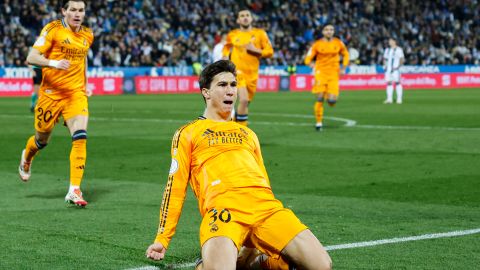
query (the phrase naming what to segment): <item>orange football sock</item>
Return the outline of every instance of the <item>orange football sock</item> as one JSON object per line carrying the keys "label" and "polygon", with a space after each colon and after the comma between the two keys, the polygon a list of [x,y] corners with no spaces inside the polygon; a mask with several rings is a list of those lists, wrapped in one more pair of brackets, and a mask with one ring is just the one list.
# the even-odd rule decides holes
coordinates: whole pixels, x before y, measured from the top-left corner
{"label": "orange football sock", "polygon": [[27,143],[25,149],[25,159],[27,162],[31,162],[38,151],[44,147],[46,146],[44,145],[42,145],[37,142],[35,138],[35,136],[31,136],[27,141]]}
{"label": "orange football sock", "polygon": [[72,147],[70,155],[70,185],[75,186],[80,186],[83,176],[86,160],[86,139],[77,139],[72,142]]}
{"label": "orange football sock", "polygon": [[317,124],[318,123],[322,123],[323,117],[324,108],[323,106],[323,102],[316,101],[314,107],[314,111]]}

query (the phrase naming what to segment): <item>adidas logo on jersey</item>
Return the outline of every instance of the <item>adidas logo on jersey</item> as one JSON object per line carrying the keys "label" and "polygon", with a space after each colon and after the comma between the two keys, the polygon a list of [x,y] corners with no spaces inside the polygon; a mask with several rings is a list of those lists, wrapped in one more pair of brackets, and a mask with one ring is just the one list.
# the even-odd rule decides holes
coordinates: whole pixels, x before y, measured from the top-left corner
{"label": "adidas logo on jersey", "polygon": [[68,38],[63,41],[62,40],[62,44],[71,44],[71,43]]}
{"label": "adidas logo on jersey", "polygon": [[210,129],[206,129],[206,131],[202,134],[202,138],[204,136],[208,136],[208,135],[213,133],[215,132]]}

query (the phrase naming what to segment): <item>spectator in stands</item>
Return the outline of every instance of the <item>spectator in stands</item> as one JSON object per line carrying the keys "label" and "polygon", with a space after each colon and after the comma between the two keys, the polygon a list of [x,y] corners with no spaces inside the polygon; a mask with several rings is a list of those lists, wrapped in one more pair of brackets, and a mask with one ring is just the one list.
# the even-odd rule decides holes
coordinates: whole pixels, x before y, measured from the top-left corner
{"label": "spectator in stands", "polygon": [[[244,1],[231,0],[219,1],[211,0],[199,1],[145,0],[141,1],[91,1],[92,11],[87,15],[88,23],[98,38],[92,49],[93,53],[88,62],[94,66],[103,65],[134,66],[139,65],[156,66],[191,65],[198,56],[202,64],[211,62],[210,52],[217,42],[215,33],[236,27],[234,10],[239,10],[240,5],[247,5],[256,16],[257,26],[263,28],[268,32],[276,53],[273,58],[261,60],[266,64],[302,63],[306,49],[310,46],[311,41],[320,37],[320,33],[313,31],[328,20],[334,22],[337,34],[349,48],[352,42],[360,53],[356,65],[382,64],[384,51],[388,46],[383,41],[384,36],[395,36],[405,51],[405,61],[410,64],[480,64],[480,10],[477,1],[364,1]],[[25,59],[28,49],[40,31],[39,27],[58,17],[59,0],[4,0],[0,6],[0,51],[4,56],[0,61],[1,66],[13,66],[17,58]],[[111,48],[120,47],[120,63],[118,59],[118,53]],[[19,48],[19,57],[13,56],[15,48]],[[93,61],[99,53],[102,61]],[[144,43],[150,49],[142,50]],[[25,14],[37,14],[32,17]]]}
{"label": "spectator in stands", "polygon": [[222,34],[221,36],[221,40],[214,46],[212,53],[212,62],[215,62],[222,59],[222,51],[224,46],[226,42],[226,34]]}

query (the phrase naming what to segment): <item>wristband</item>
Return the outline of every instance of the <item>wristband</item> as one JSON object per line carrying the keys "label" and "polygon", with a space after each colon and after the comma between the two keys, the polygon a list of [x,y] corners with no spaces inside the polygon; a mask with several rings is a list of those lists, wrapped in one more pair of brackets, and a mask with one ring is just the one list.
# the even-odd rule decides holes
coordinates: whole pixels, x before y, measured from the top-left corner
{"label": "wristband", "polygon": [[48,66],[56,68],[58,68],[58,66],[60,62],[61,61],[55,60],[49,60]]}

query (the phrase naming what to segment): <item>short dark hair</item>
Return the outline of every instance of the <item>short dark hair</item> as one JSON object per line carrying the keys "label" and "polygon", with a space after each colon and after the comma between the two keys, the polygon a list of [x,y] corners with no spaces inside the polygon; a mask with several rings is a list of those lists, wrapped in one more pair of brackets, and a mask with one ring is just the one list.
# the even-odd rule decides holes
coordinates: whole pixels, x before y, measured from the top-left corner
{"label": "short dark hair", "polygon": [[229,72],[236,76],[236,67],[234,63],[229,60],[219,60],[205,67],[202,71],[200,75],[199,82],[200,90],[204,89],[210,89],[210,87],[214,77],[218,74],[224,72]]}
{"label": "short dark hair", "polygon": [[326,21],[328,22],[325,22],[321,27],[322,32],[324,28],[328,26],[331,26],[335,28],[334,24],[330,22]]}
{"label": "short dark hair", "polygon": [[236,16],[238,16],[240,12],[244,11],[248,11],[252,16],[252,14],[251,10],[246,7],[243,7],[239,9],[236,14],[238,15]]}
{"label": "short dark hair", "polygon": [[63,0],[62,4],[62,8],[64,9],[68,9],[69,5],[69,4],[71,1],[74,2],[84,2],[86,6],[86,0],[85,1],[83,0]]}

